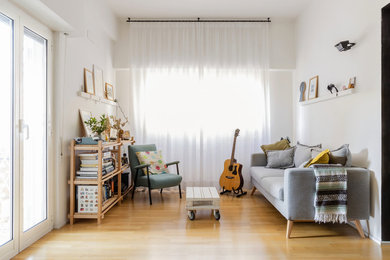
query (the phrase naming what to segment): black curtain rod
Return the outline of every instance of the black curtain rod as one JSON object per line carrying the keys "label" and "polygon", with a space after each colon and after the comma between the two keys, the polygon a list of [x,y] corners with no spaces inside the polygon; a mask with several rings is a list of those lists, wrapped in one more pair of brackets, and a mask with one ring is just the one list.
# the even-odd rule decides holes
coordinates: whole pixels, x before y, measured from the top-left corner
{"label": "black curtain rod", "polygon": [[133,19],[129,18],[125,21],[128,22],[170,22],[262,22],[267,23],[272,21],[270,20],[272,19],[268,18],[265,20],[215,20],[217,19],[207,20],[209,19],[202,20],[199,18],[192,20],[176,20],[172,19],[164,20],[163,19],[157,20],[151,20]]}

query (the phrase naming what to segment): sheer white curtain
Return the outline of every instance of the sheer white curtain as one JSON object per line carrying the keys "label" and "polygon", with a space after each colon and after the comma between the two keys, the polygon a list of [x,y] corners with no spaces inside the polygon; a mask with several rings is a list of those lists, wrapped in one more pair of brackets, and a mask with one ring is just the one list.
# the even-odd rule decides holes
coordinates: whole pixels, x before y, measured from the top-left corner
{"label": "sheer white curtain", "polygon": [[130,69],[131,103],[132,125],[135,130],[134,134],[138,144],[155,143],[163,153],[167,161],[180,160],[180,167],[184,186],[201,185],[213,185],[218,187],[219,177],[222,172],[224,160],[230,158],[234,132],[236,128],[242,129],[237,141],[236,160],[244,165],[243,174],[247,185],[249,181],[250,154],[258,150],[261,144],[268,141],[268,99],[267,95],[268,79],[268,25],[264,23],[181,23],[131,23],[129,31],[130,55],[129,59]]}

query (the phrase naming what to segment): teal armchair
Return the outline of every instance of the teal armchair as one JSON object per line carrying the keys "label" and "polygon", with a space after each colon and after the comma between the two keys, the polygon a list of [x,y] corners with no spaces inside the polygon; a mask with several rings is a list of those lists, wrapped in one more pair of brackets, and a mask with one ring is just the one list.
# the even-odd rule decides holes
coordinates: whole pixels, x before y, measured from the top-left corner
{"label": "teal armchair", "polygon": [[[132,200],[133,198],[136,187],[148,187],[150,205],[152,205],[151,190],[154,189],[160,189],[160,193],[162,193],[163,188],[178,186],[180,199],[182,198],[180,182],[182,181],[182,176],[179,175],[179,166],[178,168],[179,161],[170,162],[165,165],[169,166],[176,165],[176,174],[169,173],[154,175],[150,174],[149,169],[149,164],[140,165],[139,161],[136,154],[137,152],[156,151],[156,147],[153,143],[149,145],[138,145],[128,146],[130,166],[132,175],[134,179],[134,187],[132,193]],[[145,176],[143,169],[146,168],[147,173]]]}

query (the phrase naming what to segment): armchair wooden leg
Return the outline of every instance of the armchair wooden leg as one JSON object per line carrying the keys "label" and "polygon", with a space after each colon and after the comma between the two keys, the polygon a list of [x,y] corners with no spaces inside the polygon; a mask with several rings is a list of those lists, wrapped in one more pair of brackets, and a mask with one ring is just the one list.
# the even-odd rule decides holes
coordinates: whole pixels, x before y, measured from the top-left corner
{"label": "armchair wooden leg", "polygon": [[354,222],[359,234],[361,237],[361,238],[365,238],[365,235],[362,227],[361,224],[360,220],[356,220],[352,221]]}
{"label": "armchair wooden leg", "polygon": [[160,189],[160,194],[162,194],[163,188]]}
{"label": "armchair wooden leg", "polygon": [[288,220],[287,223],[286,238],[289,239],[292,231],[293,223],[295,223],[291,220]]}
{"label": "armchair wooden leg", "polygon": [[182,198],[181,187],[181,185],[179,185],[179,192],[180,200]]}
{"label": "armchair wooden leg", "polygon": [[254,186],[251,192],[251,196],[254,194],[257,188],[255,187]]}

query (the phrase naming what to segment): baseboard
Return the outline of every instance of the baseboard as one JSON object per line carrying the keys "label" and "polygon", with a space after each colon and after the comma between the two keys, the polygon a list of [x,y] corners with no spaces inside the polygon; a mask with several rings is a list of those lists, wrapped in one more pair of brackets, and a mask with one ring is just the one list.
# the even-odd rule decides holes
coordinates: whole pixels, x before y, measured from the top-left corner
{"label": "baseboard", "polygon": [[55,229],[59,229],[66,225],[67,224],[67,220],[65,220],[59,223],[55,223],[54,228]]}
{"label": "baseboard", "polygon": [[[376,243],[380,245],[384,243],[390,243],[390,241],[388,242],[384,242],[380,240],[382,239],[379,239],[376,237],[370,234],[365,230],[363,230],[366,237],[367,237],[372,240]],[[357,231],[356,227],[353,222],[348,222],[347,224],[354,228]]]}

